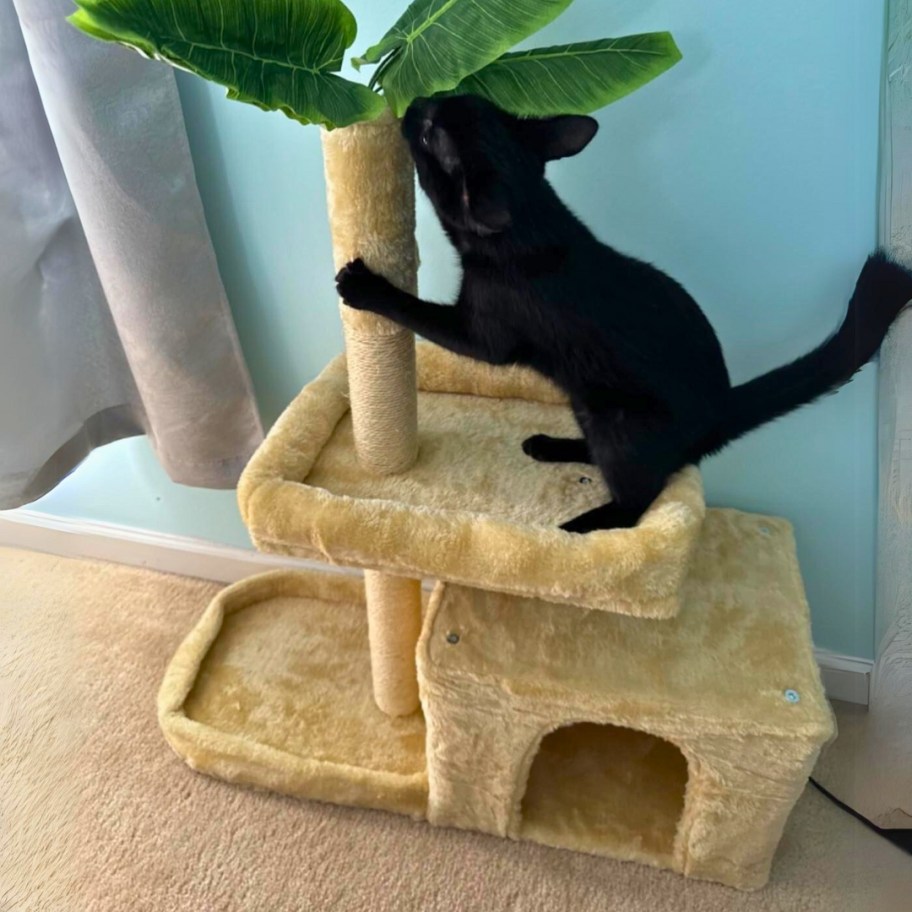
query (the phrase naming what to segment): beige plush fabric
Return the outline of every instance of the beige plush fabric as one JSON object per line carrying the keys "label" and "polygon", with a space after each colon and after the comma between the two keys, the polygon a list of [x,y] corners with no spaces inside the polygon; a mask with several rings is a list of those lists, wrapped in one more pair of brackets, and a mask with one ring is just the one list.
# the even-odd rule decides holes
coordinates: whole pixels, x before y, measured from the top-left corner
{"label": "beige plush fabric", "polygon": [[273,572],[233,585],[218,596],[179,649],[165,676],[159,699],[159,720],[170,743],[193,767],[225,779],[301,796],[428,817],[432,822],[671,867],[680,872],[748,889],[763,885],[785,822],[833,725],[812,653],[808,617],[789,525],[781,520],[713,509],[707,514],[677,619],[649,621],[441,583],[432,598],[419,647],[419,685],[428,731],[420,714],[390,720],[373,704],[361,581],[322,572]]}
{"label": "beige plush fabric", "polygon": [[[407,145],[401,135],[399,122],[388,109],[381,118],[322,133],[328,211],[335,268],[339,269],[358,257],[401,289],[415,293],[417,289],[418,252],[415,237],[414,166]],[[354,309],[340,303],[349,366],[352,416],[355,423],[359,459],[377,476],[408,470],[417,456],[416,358],[414,334],[394,322],[369,312]]]}
{"label": "beige plush fabric", "polygon": [[[415,238],[414,169],[408,147],[401,135],[399,122],[388,109],[379,118],[338,129],[321,131],[329,221],[332,233],[334,263],[337,270],[358,256],[402,290],[417,292],[418,249]],[[398,324],[367,311],[361,311],[339,304],[344,323],[360,334],[396,334],[404,331]]]}
{"label": "beige plush fabric", "polygon": [[568,436],[579,433],[571,412],[552,385],[528,371],[484,368],[427,344],[419,346],[419,458],[411,470],[396,476],[378,477],[362,470],[353,450],[344,358],[338,358],[289,406],[245,471],[238,489],[242,514],[256,545],[262,550],[327,559],[331,562],[417,577],[428,576],[474,586],[645,617],[669,618],[679,610],[679,591],[705,511],[699,472],[691,467],[675,476],[635,529],[597,532],[582,537],[559,531],[558,524],[609,499],[603,483],[594,467],[572,464],[541,465],[525,455],[519,446],[526,436],[539,432]]}
{"label": "beige plush fabric", "polygon": [[905,912],[912,889],[912,868],[907,857],[807,788],[788,822],[767,888],[744,894],[716,884],[684,879],[668,871],[413,822],[408,817],[287,798],[274,793],[241,788],[191,772],[169,749],[155,720],[155,696],[174,651],[220,588],[217,584],[91,561],[80,561],[0,548],[0,907],[11,912],[435,912],[870,912]]}
{"label": "beige plush fabric", "polygon": [[409,716],[420,706],[416,664],[416,645],[420,636],[422,621],[422,589],[420,580],[365,570],[364,581],[371,660],[372,687],[374,700],[378,707],[391,716]]}
{"label": "beige plush fabric", "polygon": [[158,700],[159,723],[169,743],[193,768],[229,780],[293,795],[424,816],[427,792],[424,752],[425,728],[420,714],[392,719],[377,709],[373,696],[362,578],[320,571],[274,571],[236,583],[219,594],[178,649],[165,674]]}
{"label": "beige plush fabric", "polygon": [[[812,651],[809,620],[790,527],[785,521],[726,509],[707,512],[678,617],[659,623],[442,584],[435,592],[419,646],[419,677],[428,731],[430,821],[668,866],[683,873],[747,889],[764,885],[784,824],[824,744],[835,732]],[[544,736],[553,732],[543,768],[528,778]],[[625,728],[604,729],[575,723],[598,723]]]}

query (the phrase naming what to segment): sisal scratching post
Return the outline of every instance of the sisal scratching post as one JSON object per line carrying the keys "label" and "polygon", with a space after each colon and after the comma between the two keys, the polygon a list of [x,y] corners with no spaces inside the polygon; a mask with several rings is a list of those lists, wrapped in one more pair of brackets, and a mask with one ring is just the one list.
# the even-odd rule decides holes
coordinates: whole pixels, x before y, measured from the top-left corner
{"label": "sisal scratching post", "polygon": [[416,665],[416,647],[421,627],[421,593],[419,581],[372,571],[365,571],[365,584],[374,699],[380,709],[391,716],[409,715],[418,707],[419,698]]}
{"label": "sisal scratching post", "polygon": [[[360,256],[370,268],[405,290],[416,293],[418,259],[415,238],[414,184],[413,165],[397,119],[389,111],[378,119],[322,133],[329,217],[336,270]],[[389,320],[367,312],[354,310],[340,302],[346,349],[350,399],[355,447],[360,464],[375,475],[391,475],[408,470],[417,458],[417,393],[415,342],[413,334]],[[419,704],[414,655],[420,628],[421,603],[419,582],[368,571],[365,578],[375,702],[387,714],[400,717],[414,712]]]}

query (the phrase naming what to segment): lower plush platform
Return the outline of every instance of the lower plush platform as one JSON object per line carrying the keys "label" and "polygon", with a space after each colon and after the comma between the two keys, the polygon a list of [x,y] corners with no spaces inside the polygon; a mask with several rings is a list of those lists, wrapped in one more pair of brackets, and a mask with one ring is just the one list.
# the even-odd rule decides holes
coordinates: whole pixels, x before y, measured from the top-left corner
{"label": "lower plush platform", "polygon": [[524,454],[521,441],[534,433],[580,436],[572,411],[555,388],[530,372],[482,366],[424,343],[418,347],[419,456],[414,466],[401,474],[379,477],[361,468],[354,450],[345,361],[337,358],[288,408],[246,469],[239,485],[239,503],[252,538],[260,550],[324,559],[335,563],[421,578],[426,577],[644,617],[672,618],[680,606],[679,593],[705,511],[699,472],[692,466],[677,474],[635,528],[576,535],[559,530],[560,524],[610,499],[597,469],[583,464],[542,464]]}
{"label": "lower plush platform", "polygon": [[441,584],[426,612],[419,652],[419,681],[424,712],[392,720],[373,704],[362,584],[359,578],[328,572],[278,571],[243,581],[223,591],[207,610],[170,663],[159,696],[159,718],[168,743],[195,769],[232,781],[302,797],[391,811],[504,836],[652,864],[743,888],[764,884],[783,825],[823,743],[834,731],[811,648],[808,616],[789,527],[784,521],[712,509],[704,522],[678,619],[651,621]]}
{"label": "lower plush platform", "polygon": [[420,713],[404,718],[391,718],[377,709],[373,699],[362,579],[332,572],[274,571],[238,582],[219,593],[177,651],[165,675],[158,698],[159,722],[169,743],[194,769],[231,781],[303,797],[424,816],[427,796],[424,723]]}

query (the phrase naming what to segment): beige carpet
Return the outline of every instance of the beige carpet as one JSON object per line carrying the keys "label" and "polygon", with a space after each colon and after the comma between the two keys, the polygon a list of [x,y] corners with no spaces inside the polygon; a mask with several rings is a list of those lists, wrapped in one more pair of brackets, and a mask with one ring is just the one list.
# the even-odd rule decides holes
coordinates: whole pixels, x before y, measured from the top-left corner
{"label": "beige carpet", "polygon": [[212,584],[115,566],[0,549],[0,912],[261,912],[387,912],[462,912],[729,912],[899,912],[910,907],[912,860],[861,827],[814,792],[807,790],[791,820],[774,867],[770,886],[755,895],[683,879],[671,873],[461,832],[437,829],[392,815],[300,802],[237,788],[192,773],[166,747],[155,721],[155,693],[168,658],[218,587]]}

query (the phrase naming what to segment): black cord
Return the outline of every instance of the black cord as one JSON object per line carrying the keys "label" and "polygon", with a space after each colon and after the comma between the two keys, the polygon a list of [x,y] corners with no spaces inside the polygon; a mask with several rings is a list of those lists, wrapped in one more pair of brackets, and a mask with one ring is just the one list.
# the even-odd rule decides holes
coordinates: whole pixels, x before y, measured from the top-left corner
{"label": "black cord", "polygon": [[893,829],[881,828],[836,797],[818,782],[811,778],[810,782],[817,790],[841,809],[856,819],[865,826],[906,853],[912,855],[912,829]]}

